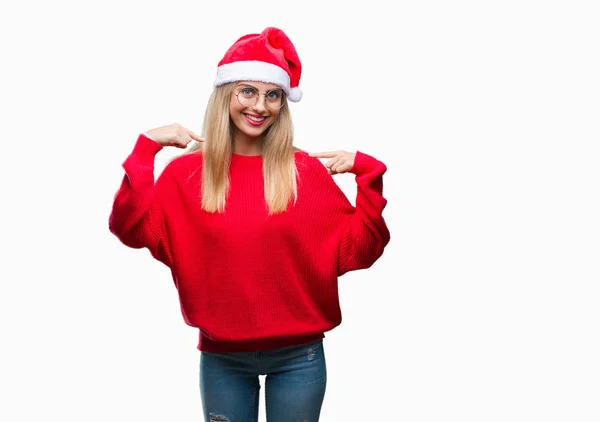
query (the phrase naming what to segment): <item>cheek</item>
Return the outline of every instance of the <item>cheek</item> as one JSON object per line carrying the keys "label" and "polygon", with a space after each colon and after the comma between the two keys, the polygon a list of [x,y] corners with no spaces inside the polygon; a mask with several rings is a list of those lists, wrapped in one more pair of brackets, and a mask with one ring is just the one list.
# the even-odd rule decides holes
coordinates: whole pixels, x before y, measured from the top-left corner
{"label": "cheek", "polygon": [[271,119],[272,117],[272,123],[277,120],[279,115],[279,111],[275,112],[272,112]]}
{"label": "cheek", "polygon": [[236,111],[236,104],[237,102],[234,97],[230,101],[229,107],[229,111],[230,115],[234,114]]}

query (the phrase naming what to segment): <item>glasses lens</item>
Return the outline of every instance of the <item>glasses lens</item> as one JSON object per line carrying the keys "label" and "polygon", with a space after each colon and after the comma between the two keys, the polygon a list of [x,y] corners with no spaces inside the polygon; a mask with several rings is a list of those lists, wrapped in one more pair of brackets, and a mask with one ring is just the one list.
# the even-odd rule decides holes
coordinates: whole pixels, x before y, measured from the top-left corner
{"label": "glasses lens", "polygon": [[245,87],[239,90],[237,97],[239,103],[245,107],[252,107],[256,104],[258,97],[258,93],[255,89]]}
{"label": "glasses lens", "polygon": [[[236,96],[240,104],[245,107],[252,107],[256,105],[261,94],[253,88],[245,87],[238,91]],[[266,107],[274,110],[279,109],[284,105],[285,95],[283,91],[279,89],[275,89],[264,94]]]}
{"label": "glasses lens", "polygon": [[276,89],[268,92],[265,96],[265,101],[267,106],[271,109],[280,109],[283,105],[284,98],[284,94],[282,90]]}

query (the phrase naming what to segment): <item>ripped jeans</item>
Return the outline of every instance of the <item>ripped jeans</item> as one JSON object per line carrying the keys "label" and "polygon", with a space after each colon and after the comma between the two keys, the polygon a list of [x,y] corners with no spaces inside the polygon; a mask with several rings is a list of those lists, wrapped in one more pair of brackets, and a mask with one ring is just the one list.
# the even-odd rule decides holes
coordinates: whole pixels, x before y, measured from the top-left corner
{"label": "ripped jeans", "polygon": [[258,422],[259,398],[260,384],[258,375],[265,375],[265,406],[267,422],[318,422],[325,391],[327,378],[323,339],[315,342],[256,352],[241,352],[223,353],[201,352],[200,359],[200,390],[205,422]]}

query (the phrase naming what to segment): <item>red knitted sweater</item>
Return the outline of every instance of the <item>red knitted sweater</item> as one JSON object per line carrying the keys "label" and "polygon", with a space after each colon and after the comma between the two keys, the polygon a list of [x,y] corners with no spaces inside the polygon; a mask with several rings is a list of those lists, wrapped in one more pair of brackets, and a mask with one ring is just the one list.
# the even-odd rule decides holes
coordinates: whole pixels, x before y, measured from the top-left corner
{"label": "red knitted sweater", "polygon": [[169,162],[155,182],[154,171],[154,156],[164,147],[140,133],[131,153],[123,163],[125,175],[116,195],[109,221],[109,230],[130,248],[147,248],[155,258],[169,267],[177,290],[184,322],[200,329],[199,350],[213,352],[256,351],[316,341],[342,322],[338,291],[338,277],[349,271],[368,268],[381,256],[391,237],[382,214],[387,202],[382,193],[385,164],[358,150],[351,172],[355,174],[358,188],[355,208],[320,161],[304,152],[294,152],[299,175],[297,180],[298,200],[284,213],[268,217],[264,192],[261,156],[232,155],[230,170],[230,189],[224,214],[206,213],[200,206],[202,153],[184,154]]}

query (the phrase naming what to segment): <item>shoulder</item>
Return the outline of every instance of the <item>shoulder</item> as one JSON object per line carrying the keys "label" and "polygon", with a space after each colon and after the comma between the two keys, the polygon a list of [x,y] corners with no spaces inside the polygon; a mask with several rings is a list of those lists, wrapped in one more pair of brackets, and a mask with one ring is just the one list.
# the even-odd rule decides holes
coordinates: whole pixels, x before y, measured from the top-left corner
{"label": "shoulder", "polygon": [[343,199],[345,203],[347,198],[335,180],[332,175],[330,175],[324,163],[318,158],[310,156],[307,152],[302,151],[295,153],[297,167],[299,175],[299,180],[300,184],[306,184],[314,194],[323,193],[321,194],[333,195]]}
{"label": "shoulder", "polygon": [[295,161],[299,172],[306,171],[318,177],[323,177],[323,175],[329,176],[329,175],[324,165],[318,158],[310,156],[308,152],[300,150],[295,150]]}
{"label": "shoulder", "polygon": [[201,152],[192,152],[188,153],[184,153],[169,160],[165,166],[161,174],[178,181],[184,180],[188,180],[196,174],[201,173],[203,158]]}
{"label": "shoulder", "polygon": [[324,215],[333,210],[336,212],[349,213],[354,209],[352,205],[341,188],[329,173],[323,162],[318,158],[310,156],[309,153],[302,151],[296,151],[295,156],[298,172],[298,185],[302,192],[302,195],[312,199],[307,200],[314,204],[319,204],[319,212]]}
{"label": "shoulder", "polygon": [[191,167],[202,167],[203,155],[199,150],[194,152],[184,153],[171,159],[164,168],[170,170],[168,171],[179,172],[185,170]]}

